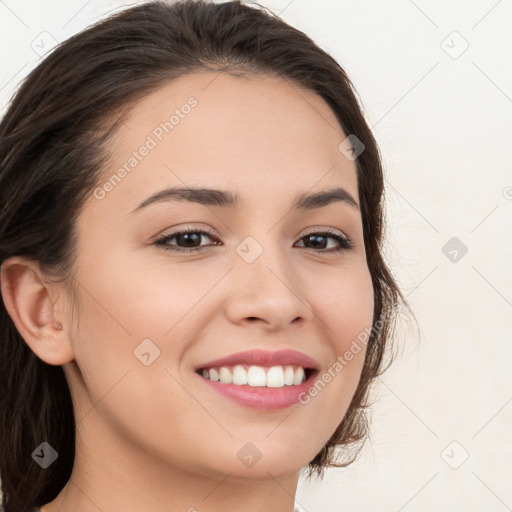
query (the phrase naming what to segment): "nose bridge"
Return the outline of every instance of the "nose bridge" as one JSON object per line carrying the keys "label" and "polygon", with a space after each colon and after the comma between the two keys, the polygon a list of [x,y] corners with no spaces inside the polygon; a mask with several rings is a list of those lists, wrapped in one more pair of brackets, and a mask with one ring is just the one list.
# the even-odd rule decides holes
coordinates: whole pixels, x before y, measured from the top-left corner
{"label": "nose bridge", "polygon": [[298,280],[293,274],[293,266],[289,260],[285,245],[278,235],[278,230],[253,235],[248,235],[236,248],[236,259],[234,276],[236,284],[232,290],[230,305],[230,313],[239,320],[248,317],[256,317],[273,324],[285,324],[306,314],[308,309],[305,301],[302,297]]}
{"label": "nose bridge", "polygon": [[239,234],[246,237],[241,239],[235,249],[238,255],[245,264],[252,265],[256,262],[261,263],[262,258],[269,266],[280,265],[286,258],[285,249],[286,249],[281,230],[282,225],[285,220],[281,206],[265,203],[264,208],[260,202],[255,203],[251,202],[245,206],[248,210],[248,215],[239,219],[241,223],[237,226],[240,229]]}
{"label": "nose bridge", "polygon": [[259,232],[245,237],[238,245],[235,250],[239,260],[236,265],[240,270],[241,275],[249,274],[251,280],[262,282],[278,280],[277,276],[286,281],[287,276],[291,277],[292,269],[291,263],[289,262],[286,247],[277,229]]}

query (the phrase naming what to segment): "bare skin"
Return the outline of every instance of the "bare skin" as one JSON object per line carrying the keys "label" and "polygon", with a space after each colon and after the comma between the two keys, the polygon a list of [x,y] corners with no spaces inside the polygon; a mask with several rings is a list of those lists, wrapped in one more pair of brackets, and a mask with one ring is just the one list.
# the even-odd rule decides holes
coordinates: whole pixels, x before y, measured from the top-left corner
{"label": "bare skin", "polygon": [[[292,511],[300,470],[321,450],[345,415],[360,378],[366,350],[362,350],[309,402],[270,412],[240,405],[212,391],[194,371],[202,363],[253,347],[267,350],[294,349],[313,357],[324,372],[346,351],[360,332],[372,326],[373,290],[366,259],[360,209],[341,200],[312,210],[295,211],[290,208],[297,194],[342,187],[358,202],[356,165],[337,149],[346,136],[324,99],[283,80],[267,76],[238,78],[225,74],[198,73],[183,77],[137,102],[112,142],[112,161],[102,185],[144,144],[155,129],[192,96],[198,101],[160,141],[135,166],[100,199],[91,193],[78,220],[79,255],[75,265],[78,300],[77,315],[73,316],[64,286],[45,282],[36,262],[16,257],[2,266],[2,293],[9,312],[26,343],[42,360],[64,368],[74,401],[77,424],[77,450],[71,479],[55,500],[41,508],[43,512],[140,512]],[[189,186],[228,190],[239,195],[243,205],[237,209],[174,200],[155,203],[131,213],[143,200],[163,188]],[[202,247],[198,252],[180,253],[154,244],[155,239],[183,228],[211,231],[216,239],[204,234],[194,247]],[[310,235],[330,229],[353,240],[353,249],[333,253],[340,243],[329,237],[323,247],[313,244]],[[159,348],[161,354],[147,367],[133,353],[145,338]],[[250,264],[235,249],[250,236],[263,250]],[[248,468],[236,454],[249,441],[262,453],[260,461]],[[188,247],[177,237],[167,247]]]}

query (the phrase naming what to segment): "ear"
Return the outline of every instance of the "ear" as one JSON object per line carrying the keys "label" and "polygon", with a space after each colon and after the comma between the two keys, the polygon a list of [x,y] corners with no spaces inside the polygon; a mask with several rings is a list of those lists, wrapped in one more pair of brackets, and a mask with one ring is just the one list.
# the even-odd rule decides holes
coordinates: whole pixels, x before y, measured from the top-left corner
{"label": "ear", "polygon": [[66,303],[66,299],[63,287],[47,283],[38,263],[29,259],[15,256],[5,260],[0,269],[0,288],[5,306],[20,335],[35,354],[46,363],[53,365],[63,365],[73,360],[74,356],[72,344],[69,338],[69,321],[57,307]]}

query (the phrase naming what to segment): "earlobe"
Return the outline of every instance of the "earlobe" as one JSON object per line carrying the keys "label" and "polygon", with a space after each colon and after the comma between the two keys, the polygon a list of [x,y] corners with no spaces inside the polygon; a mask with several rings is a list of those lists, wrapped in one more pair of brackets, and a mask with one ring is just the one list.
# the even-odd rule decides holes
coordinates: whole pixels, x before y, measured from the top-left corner
{"label": "earlobe", "polygon": [[[2,297],[7,311],[14,323],[20,335],[35,354],[46,363],[54,365],[63,365],[74,359],[72,344],[62,322],[55,317],[59,314],[56,307],[65,298],[58,294],[63,292],[59,290],[55,291],[54,287],[45,281],[37,262],[21,257],[12,257],[3,262],[0,271],[0,281]],[[52,300],[54,295],[57,295],[56,299]],[[63,317],[62,321],[66,323]]]}

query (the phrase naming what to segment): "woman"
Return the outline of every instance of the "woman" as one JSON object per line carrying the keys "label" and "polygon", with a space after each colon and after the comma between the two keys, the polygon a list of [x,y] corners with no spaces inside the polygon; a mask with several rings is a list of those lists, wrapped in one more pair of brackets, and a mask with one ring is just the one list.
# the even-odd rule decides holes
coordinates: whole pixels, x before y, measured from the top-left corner
{"label": "woman", "polygon": [[2,396],[0,400],[0,471],[5,511],[144,511],[292,510],[301,468],[321,477],[327,467],[343,467],[354,461],[366,436],[370,385],[390,365],[383,362],[398,309],[406,303],[381,255],[383,227],[383,175],[378,149],[359,107],[351,83],[339,64],[306,36],[265,9],[232,2],[184,1],[175,3],[151,2],[125,10],[61,43],[29,76],[16,94],[0,125],[0,248],[2,304],[0,315]]}

